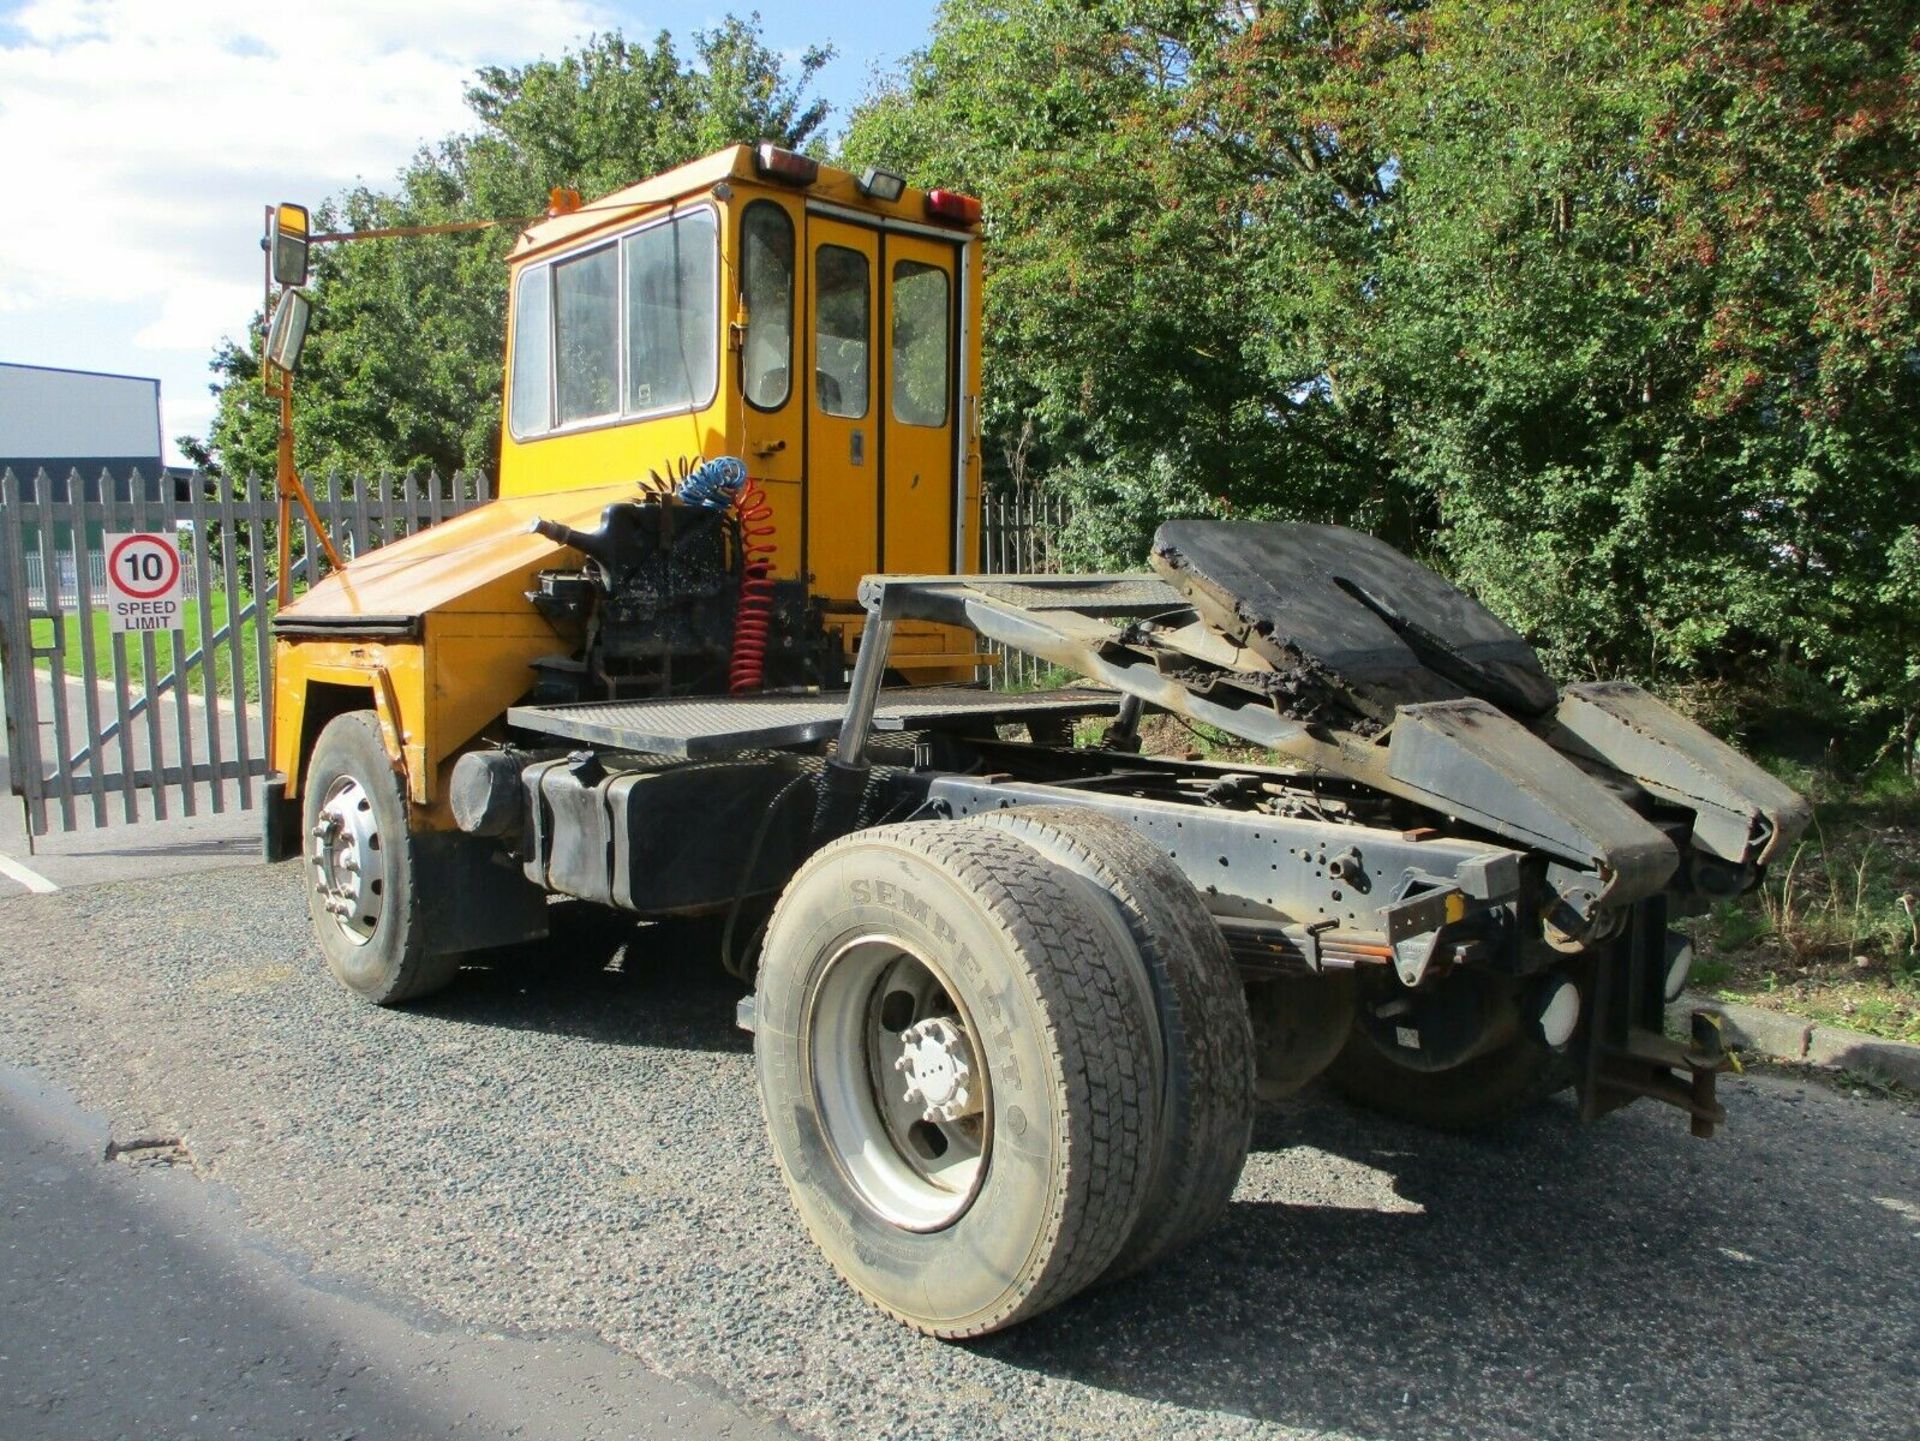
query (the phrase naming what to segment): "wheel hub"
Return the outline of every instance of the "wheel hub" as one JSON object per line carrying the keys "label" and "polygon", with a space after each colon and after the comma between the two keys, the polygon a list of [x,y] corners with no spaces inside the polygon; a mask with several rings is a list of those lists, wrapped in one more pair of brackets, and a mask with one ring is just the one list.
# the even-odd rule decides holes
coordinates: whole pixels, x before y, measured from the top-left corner
{"label": "wheel hub", "polygon": [[963,1031],[950,1019],[943,1016],[917,1021],[900,1034],[904,1052],[894,1063],[894,1069],[906,1076],[905,1103],[922,1108],[922,1118],[928,1122],[952,1122],[979,1112],[981,1108],[970,1087],[973,1071],[972,1049]]}
{"label": "wheel hub", "polygon": [[356,777],[342,776],[329,788],[309,837],[314,889],[325,911],[334,917],[343,932],[359,943],[372,939],[384,909],[380,836],[371,798]]}
{"label": "wheel hub", "polygon": [[973,1039],[967,1017],[939,972],[893,937],[869,935],[850,942],[825,965],[808,1002],[807,1029],[810,1083],[833,1158],[859,1197],[884,1220],[908,1230],[931,1231],[949,1225],[968,1209],[985,1174],[991,1142],[991,1058]]}

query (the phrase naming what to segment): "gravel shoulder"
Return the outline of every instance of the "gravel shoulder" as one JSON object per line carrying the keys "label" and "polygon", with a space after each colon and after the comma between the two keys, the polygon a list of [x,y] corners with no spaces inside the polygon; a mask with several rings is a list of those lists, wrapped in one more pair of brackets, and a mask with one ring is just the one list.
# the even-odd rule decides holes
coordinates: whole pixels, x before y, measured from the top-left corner
{"label": "gravel shoulder", "polygon": [[1085,1296],[1016,1331],[963,1347],[925,1342],[867,1308],[840,1285],[804,1237],[766,1151],[747,1038],[731,1026],[736,987],[697,957],[689,934],[576,920],[545,945],[492,956],[441,999],[408,1011],[378,1012],[337,989],[313,960],[296,870],[259,866],[0,901],[0,1062],[31,1069],[109,1120],[114,1138],[178,1137],[196,1174],[222,1187],[245,1222],[331,1284],[375,1288],[484,1336],[583,1338],[725,1395],[754,1417],[824,1436],[1092,1436],[1633,1437],[1675,1435],[1909,1437],[1920,1406],[1920,1116],[1910,1107],[1770,1075],[1727,1083],[1731,1128],[1715,1143],[1692,1143],[1673,1114],[1641,1106],[1584,1131],[1561,1102],[1491,1140],[1438,1137],[1359,1114],[1316,1092],[1262,1117],[1246,1175],[1225,1226],[1170,1265]]}

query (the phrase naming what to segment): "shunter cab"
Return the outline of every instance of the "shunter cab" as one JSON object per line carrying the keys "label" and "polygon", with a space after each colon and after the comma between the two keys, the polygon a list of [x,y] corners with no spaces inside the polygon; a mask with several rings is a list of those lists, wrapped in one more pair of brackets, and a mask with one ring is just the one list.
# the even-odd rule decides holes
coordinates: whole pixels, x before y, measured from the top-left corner
{"label": "shunter cab", "polygon": [[[272,750],[290,830],[309,752],[330,718],[372,708],[422,832],[450,832],[446,777],[459,754],[492,738],[509,706],[529,697],[579,700],[844,685],[863,629],[858,584],[870,572],[970,573],[979,569],[980,203],[952,192],[918,190],[882,170],[852,174],[768,144],[731,147],[591,202],[564,199],[520,237],[509,258],[510,301],[498,497],[493,503],[355,560],[280,612]],[[984,658],[971,631],[923,622],[895,630],[888,667],[905,684],[969,681]],[[744,463],[754,509],[720,522],[677,504],[634,510],[632,501],[670,494],[697,462],[727,455]],[[737,575],[751,569],[764,655],[741,671]],[[584,576],[610,592],[596,608],[579,600]]]}
{"label": "shunter cab", "polygon": [[[665,472],[685,458],[737,455],[766,491],[777,581],[803,586],[848,655],[862,623],[856,587],[868,572],[957,573],[977,570],[980,501],[977,421],[980,283],[979,203],[966,196],[910,189],[883,171],[857,176],[768,145],[723,151],[531,226],[515,248],[500,479],[502,497],[530,496]],[[978,659],[968,634],[929,628],[894,641],[895,666],[915,678],[969,671]]]}

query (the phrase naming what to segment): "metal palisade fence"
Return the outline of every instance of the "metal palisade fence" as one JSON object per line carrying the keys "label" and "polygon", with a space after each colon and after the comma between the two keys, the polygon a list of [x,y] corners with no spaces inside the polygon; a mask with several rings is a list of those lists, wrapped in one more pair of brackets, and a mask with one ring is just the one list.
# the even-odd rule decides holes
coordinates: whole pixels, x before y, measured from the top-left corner
{"label": "metal palisade fence", "polygon": [[[264,734],[272,690],[271,621],[278,503],[273,481],[192,474],[86,482],[77,474],[23,476],[0,472],[0,658],[11,787],[25,802],[31,833],[252,807],[268,765]],[[485,476],[327,477],[312,485],[316,510],[343,557],[360,554],[482,503],[491,496]],[[146,531],[176,537],[182,564],[182,629],[134,634],[110,633],[106,617],[104,535]],[[295,593],[326,573],[324,553],[304,519],[295,519]]]}
{"label": "metal palisade fence", "polygon": [[[189,474],[115,481],[0,472],[0,663],[11,787],[24,801],[31,833],[251,808],[269,767],[265,739],[274,658],[270,632],[278,502],[271,480]],[[492,491],[486,476],[321,477],[311,484],[317,512],[341,553],[350,558],[487,501]],[[104,535],[150,531],[176,537],[182,563],[183,629],[114,634],[107,629]],[[1058,538],[1068,516],[1063,498],[1023,488],[989,495],[984,506],[983,565],[990,574],[1050,573],[1059,570]],[[326,573],[324,553],[304,520],[295,518],[295,593]],[[1032,687],[1045,669],[1035,658],[1009,651],[991,669],[997,687]]]}
{"label": "metal palisade fence", "polygon": [[[1025,574],[1058,573],[1062,568],[1058,544],[1070,513],[1064,496],[1027,485],[987,494],[983,522],[983,569],[989,574]],[[1039,683],[1047,669],[1046,663],[1022,652],[1003,650],[992,668],[992,683],[996,689],[1028,689]]]}

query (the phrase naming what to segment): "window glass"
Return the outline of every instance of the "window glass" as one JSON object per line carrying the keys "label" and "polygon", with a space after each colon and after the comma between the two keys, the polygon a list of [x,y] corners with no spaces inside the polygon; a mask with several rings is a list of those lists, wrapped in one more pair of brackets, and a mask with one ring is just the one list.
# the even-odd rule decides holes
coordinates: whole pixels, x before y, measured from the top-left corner
{"label": "window glass", "polygon": [[816,382],[820,410],[829,415],[853,418],[863,417],[868,411],[871,297],[868,260],[861,252],[824,244],[816,253]]}
{"label": "window glass", "polygon": [[615,251],[612,246],[553,265],[556,329],[557,423],[561,425],[617,412],[618,319]]}
{"label": "window glass", "polygon": [[903,259],[893,269],[892,338],[892,407],[895,418],[909,424],[938,427],[947,423],[949,374],[949,279],[941,267]]}
{"label": "window glass", "polygon": [[550,428],[551,299],[549,271],[543,266],[523,271],[518,281],[511,386],[511,430],[517,437],[539,434]]}
{"label": "window glass", "polygon": [[794,228],[785,210],[769,201],[755,201],[747,207],[742,224],[741,284],[748,311],[742,370],[744,395],[752,405],[772,410],[784,404],[790,392],[794,266]]}
{"label": "window glass", "polygon": [[702,209],[628,237],[623,243],[627,297],[627,411],[644,412],[700,406],[710,402],[716,387],[718,347],[717,241],[714,211]]}

